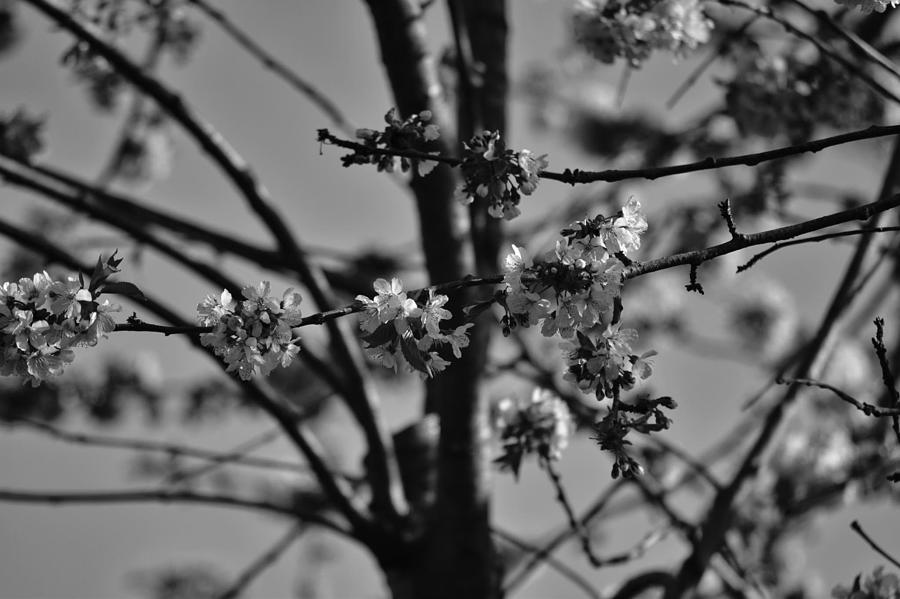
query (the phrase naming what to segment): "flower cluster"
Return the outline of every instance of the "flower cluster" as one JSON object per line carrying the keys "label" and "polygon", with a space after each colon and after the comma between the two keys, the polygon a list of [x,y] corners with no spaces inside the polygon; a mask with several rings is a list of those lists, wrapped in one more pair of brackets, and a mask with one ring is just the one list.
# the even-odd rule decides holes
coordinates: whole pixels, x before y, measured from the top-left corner
{"label": "flower cluster", "polygon": [[35,386],[51,377],[61,375],[65,366],[74,359],[73,347],[94,345],[116,327],[110,313],[119,310],[106,299],[100,300],[100,287],[93,284],[86,288],[81,277],[68,277],[64,280],[53,280],[46,271],[12,282],[4,282],[0,287],[0,375],[8,376],[13,375],[25,377]]}
{"label": "flower cluster", "polygon": [[574,7],[572,21],[575,40],[590,54],[603,63],[612,64],[618,56],[625,59],[637,69],[655,50],[665,50],[680,56],[708,41],[713,24],[705,15],[699,0],[579,0]]}
{"label": "flower cluster", "polygon": [[[368,148],[390,150],[421,150],[426,143],[438,139],[440,135],[438,125],[431,123],[432,113],[426,109],[403,120],[398,117],[396,108],[391,108],[385,115],[384,119],[387,124],[383,131],[362,128],[356,130],[356,136]],[[382,155],[361,151],[341,157],[344,167],[354,164],[376,164],[379,171],[395,172],[399,163],[400,170],[405,173],[414,165],[419,176],[425,176],[437,166],[437,162],[389,155]]]}
{"label": "flower cluster", "polygon": [[627,389],[633,386],[637,378],[646,378],[650,373],[648,359],[653,353],[638,356],[631,353],[630,343],[637,337],[632,329],[619,330],[616,311],[621,309],[620,297],[625,255],[640,248],[640,235],[648,229],[639,202],[632,197],[617,215],[609,218],[600,216],[574,223],[562,231],[555,249],[536,263],[529,259],[522,248],[515,246],[506,259],[504,280],[506,284],[504,331],[519,326],[542,325],[541,333],[548,337],[556,335],[572,341],[563,345],[568,365],[568,377],[584,391],[594,391],[600,396],[611,396],[613,387]]}
{"label": "flower cluster", "polygon": [[285,291],[280,301],[270,296],[270,285],[267,280],[255,286],[244,287],[241,292],[244,300],[239,302],[233,299],[231,293],[224,289],[219,297],[209,296],[198,304],[198,321],[201,326],[212,327],[212,331],[201,335],[200,339],[203,346],[212,347],[216,355],[221,356],[227,365],[226,372],[236,371],[242,380],[249,380],[257,372],[267,375],[278,366],[288,367],[300,350],[291,328],[301,322],[300,302],[302,297],[291,289]]}
{"label": "flower cluster", "polygon": [[564,357],[567,369],[564,378],[574,384],[584,392],[594,392],[599,397],[614,397],[617,389],[631,390],[637,381],[649,378],[652,372],[651,358],[657,354],[653,349],[638,356],[632,352],[631,344],[637,339],[638,335],[634,329],[620,329],[617,324],[607,326],[599,335],[589,335],[577,331],[576,338],[563,343]]}
{"label": "flower cluster", "polygon": [[529,195],[533,193],[539,182],[539,175],[549,164],[546,154],[535,157],[529,150],[514,151],[505,148],[498,132],[485,131],[464,144],[463,160],[460,166],[464,180],[457,191],[457,199],[465,204],[471,203],[477,196],[487,202],[489,214],[496,218],[513,219],[521,213],[518,206],[522,194]]}
{"label": "flower cluster", "polygon": [[857,8],[863,13],[868,14],[874,11],[876,12],[883,13],[889,7],[895,7],[900,5],[900,0],[834,0],[837,4],[846,6],[849,8]]}
{"label": "flower cluster", "polygon": [[509,469],[518,477],[522,459],[529,454],[537,454],[541,461],[552,461],[560,459],[562,452],[566,447],[575,427],[568,407],[560,398],[546,389],[535,388],[529,400],[517,397],[501,399],[494,407],[493,420],[492,424],[502,447],[502,455],[495,460],[501,469]]}
{"label": "flower cluster", "polygon": [[893,574],[884,574],[884,567],[880,566],[875,568],[871,575],[861,582],[861,575],[857,576],[851,589],[849,589],[841,585],[836,586],[832,591],[831,596],[835,599],[900,599],[900,578]]}
{"label": "flower cluster", "polygon": [[793,143],[811,138],[816,126],[828,126],[840,129],[857,128],[877,122],[882,118],[884,107],[883,101],[876,92],[843,67],[824,57],[812,63],[806,63],[792,56],[766,55],[752,51],[734,53],[735,75],[732,80],[724,83],[728,110],[743,133],[769,137],[784,135]]}
{"label": "flower cluster", "polygon": [[373,285],[376,295],[372,298],[360,295],[355,299],[363,306],[364,314],[360,321],[360,327],[364,334],[362,338],[367,344],[366,353],[385,367],[397,370],[398,365],[405,364],[409,369],[431,376],[443,370],[450,364],[438,350],[442,347],[449,347],[456,358],[461,357],[461,350],[469,345],[468,330],[473,324],[460,325],[448,333],[442,332],[440,321],[452,319],[452,313],[443,307],[448,301],[448,296],[436,293],[429,287],[427,299],[421,304],[406,294],[399,279],[394,277],[390,282],[378,278]]}

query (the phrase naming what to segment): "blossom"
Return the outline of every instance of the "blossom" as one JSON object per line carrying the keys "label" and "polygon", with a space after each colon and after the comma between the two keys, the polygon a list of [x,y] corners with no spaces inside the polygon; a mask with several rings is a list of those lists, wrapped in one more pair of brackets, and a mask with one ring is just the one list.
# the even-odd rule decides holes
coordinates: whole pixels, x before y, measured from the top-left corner
{"label": "blossom", "polygon": [[356,300],[363,303],[365,310],[365,314],[361,322],[362,329],[370,333],[375,331],[380,325],[412,316],[418,316],[419,309],[415,301],[408,298],[402,287],[401,281],[395,277],[389,282],[380,278],[374,282],[373,287],[377,294],[371,299],[362,295],[357,296]]}
{"label": "blossom", "polygon": [[734,77],[723,83],[728,111],[742,133],[766,137],[783,136],[794,142],[805,141],[812,136],[816,127],[825,126],[840,129],[858,128],[881,119],[884,112],[884,99],[843,66],[823,56],[812,62],[790,55],[768,55],[756,49],[732,54],[734,61]]}
{"label": "blossom", "polygon": [[362,295],[356,297],[363,310],[360,326],[366,346],[366,353],[373,360],[396,371],[400,365],[405,365],[411,370],[420,372],[423,376],[431,376],[446,369],[451,364],[440,351],[447,346],[456,358],[461,357],[461,350],[469,345],[468,329],[474,326],[470,323],[458,326],[448,333],[441,330],[441,322],[453,319],[452,313],[444,307],[449,300],[448,296],[438,293],[432,288],[428,288],[428,298],[420,305],[415,299],[408,297],[400,280],[394,277],[390,283],[384,279],[377,279],[372,286],[377,293],[372,298]]}
{"label": "blossom", "polygon": [[458,201],[468,204],[479,198],[487,204],[487,212],[495,218],[512,219],[521,213],[518,205],[522,194],[529,195],[534,192],[539,182],[540,173],[550,164],[546,154],[535,157],[529,150],[514,151],[506,148],[497,131],[485,131],[464,143],[463,159],[460,168],[464,181],[458,188],[455,195]]}
{"label": "blossom", "polygon": [[852,589],[839,585],[832,590],[831,596],[835,599],[897,599],[900,595],[900,578],[893,574],[885,574],[883,566],[877,566],[870,575],[861,583],[861,575],[856,577]]}
{"label": "blossom", "polygon": [[575,41],[588,53],[602,62],[612,64],[617,57],[625,58],[632,67],[640,67],[654,50],[670,51],[679,57],[709,41],[713,23],[704,15],[700,0],[661,0],[657,2],[645,3],[610,0],[579,0],[573,9],[572,24]]}
{"label": "blossom", "polygon": [[858,8],[863,14],[868,14],[874,11],[882,13],[889,7],[895,7],[900,4],[900,0],[834,0],[837,4],[846,6],[849,8]]}
{"label": "blossom", "polygon": [[227,365],[226,372],[237,372],[240,379],[249,380],[257,373],[267,375],[277,367],[288,367],[300,351],[299,339],[293,336],[292,328],[300,323],[302,318],[299,306],[302,297],[291,289],[285,291],[280,301],[271,296],[270,282],[264,281],[254,286],[245,286],[240,293],[245,300],[236,302],[228,290],[224,290],[218,297],[208,296],[198,304],[198,324],[213,328],[210,332],[200,335],[201,344],[212,348],[215,354],[221,357]]}
{"label": "blossom", "polygon": [[[102,291],[86,288],[80,278],[70,276],[63,280],[55,280],[45,271],[18,280],[0,284],[0,374],[21,376],[36,386],[41,382],[62,374],[66,365],[74,360],[74,347],[95,345],[99,340],[115,329],[116,324],[111,314],[120,308],[99,297]],[[102,288],[99,284],[114,270],[110,269],[97,276],[97,289]]]}
{"label": "blossom", "polygon": [[562,345],[567,371],[564,378],[576,384],[581,390],[594,392],[600,397],[612,397],[617,389],[631,389],[638,379],[647,379],[652,372],[652,363],[650,359],[656,354],[652,350],[639,356],[633,353],[631,346],[638,336],[634,329],[621,329],[617,324],[608,326],[601,334],[595,336],[579,333],[575,339],[565,341]]}
{"label": "blossom", "polygon": [[[342,157],[343,166],[374,163],[379,171],[393,172],[399,167],[401,171],[406,172],[414,166],[419,176],[425,176],[438,165],[436,161],[411,158],[391,155],[390,150],[404,150],[424,151],[428,143],[438,139],[440,132],[438,125],[430,122],[433,117],[431,111],[425,110],[403,119],[399,118],[397,108],[391,108],[385,115],[384,119],[387,125],[382,132],[366,128],[356,129],[356,138],[362,140],[364,147]],[[330,139],[327,130],[320,130],[320,140],[327,144]],[[374,149],[387,150],[389,153],[374,153]],[[439,152],[428,152],[434,156]]]}
{"label": "blossom", "polygon": [[605,327],[613,321],[617,299],[621,294],[624,265],[617,255],[636,250],[640,245],[640,236],[647,230],[647,223],[641,211],[640,203],[632,198],[617,216],[607,218],[602,216],[577,222],[562,230],[554,250],[535,263],[531,261],[524,249],[515,246],[505,259],[504,280],[506,287],[505,306],[508,311],[504,321],[505,327],[541,325],[544,336],[558,335],[567,338],[598,325]]}
{"label": "blossom", "polygon": [[783,354],[795,340],[798,323],[797,311],[790,293],[775,280],[761,280],[735,296],[728,306],[729,320],[736,336],[744,348],[758,353],[766,358],[773,359]]}
{"label": "blossom", "polygon": [[495,460],[502,468],[510,469],[518,477],[521,461],[526,455],[537,454],[542,460],[551,461],[559,460],[563,451],[567,446],[574,429],[572,418],[567,406],[558,396],[548,390],[536,387],[528,399],[513,397],[504,398],[495,404],[492,425],[499,439],[503,454]]}

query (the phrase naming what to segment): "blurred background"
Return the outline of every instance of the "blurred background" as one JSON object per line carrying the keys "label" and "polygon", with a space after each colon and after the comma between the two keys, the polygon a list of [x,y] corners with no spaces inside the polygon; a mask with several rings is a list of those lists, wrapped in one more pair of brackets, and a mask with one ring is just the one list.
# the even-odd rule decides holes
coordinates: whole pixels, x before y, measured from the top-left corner
{"label": "blurred background", "polygon": [[[215,26],[196,15],[199,40],[187,65],[164,59],[158,70],[253,166],[296,235],[324,265],[345,265],[358,252],[399,256],[402,261],[375,263],[400,269],[409,287],[422,282],[412,198],[395,180],[366,168],[341,168],[338,150],[317,144],[315,129],[333,126],[325,116],[240,49]],[[849,254],[850,243],[803,245],[779,253],[740,277],[730,273],[751,254],[732,257],[704,281],[706,295],[686,294],[687,268],[635,281],[625,303],[635,321],[668,310],[684,323],[693,341],[643,333],[639,350],[658,350],[652,387],[680,404],[663,439],[697,455],[721,439],[741,416],[743,403],[761,388],[773,359],[816,323]],[[198,568],[229,581],[291,526],[270,517],[223,508],[158,505],[32,507],[0,503],[0,596],[7,598],[105,598],[146,595],[151,572]],[[626,76],[621,65],[584,70],[572,52],[568,1],[521,0],[511,4],[511,115],[510,146],[549,154],[552,169],[604,169],[626,163],[591,152],[592,118],[631,112],[673,130],[723,99],[715,79],[727,72],[714,65],[672,109],[664,104],[706,54],[677,61],[661,55]],[[113,363],[159,393],[153,410],[129,405],[99,407],[91,417],[72,409],[59,421],[60,427],[221,449],[235,446],[271,428],[263,415],[242,409],[218,410],[206,405],[187,419],[184,389],[197,389],[220,371],[213,363],[193,352],[183,338],[121,332],[79,356],[65,377],[89,379]],[[330,97],[357,127],[379,128],[390,101],[368,12],[363,2],[344,0],[242,2],[224,0],[215,4],[246,32]],[[110,111],[87,99],[85,84],[59,63],[72,41],[29,7],[7,2],[0,7],[13,10],[21,36],[16,47],[0,57],[0,114],[22,109],[45,117],[45,150],[38,158],[91,181],[103,174],[130,104],[126,93]],[[266,234],[235,192],[175,126],[150,141],[152,163],[130,181],[116,181],[115,186],[153,205],[267,246]],[[65,444],[23,427],[0,427],[0,487],[41,490],[145,487],[154,464],[127,452]],[[212,289],[148,250],[8,185],[0,191],[3,213],[21,224],[39,221],[54,237],[95,255],[119,248],[124,278],[161,297],[188,316]],[[900,553],[895,507],[889,500],[855,502],[850,499],[810,521],[786,547],[799,575],[830,589],[880,561],[848,528],[856,518],[890,550]],[[383,581],[367,553],[317,531],[306,536],[250,587],[250,597],[384,597]],[[833,185],[867,202],[874,200],[887,156],[886,142],[872,141],[822,152],[799,169],[796,183],[809,188],[790,208],[811,218],[840,208],[814,191]],[[527,464],[518,483],[505,474],[494,478],[496,525],[535,541],[566,522],[549,483],[534,464]],[[532,252],[549,246],[552,232],[527,233],[558,216],[574,195],[583,202],[572,220],[594,214],[590,200],[609,192],[603,185],[576,189],[546,182],[522,203],[523,215],[510,229]],[[697,174],[621,184],[614,193],[617,203],[636,195],[646,209],[651,230],[665,226],[664,214],[674,206],[709,197],[708,207],[721,200],[707,177]],[[608,459],[588,437],[574,440],[560,467],[575,506],[583,509],[610,483]],[[672,537],[634,563],[593,571],[573,542],[560,549],[558,557],[602,589],[622,580],[628,572],[671,565],[684,551]],[[341,406],[328,402],[314,425],[337,464],[351,470],[359,467],[362,446]],[[596,532],[601,556],[626,550],[662,520],[638,513],[604,521]],[[382,397],[388,421],[397,429],[416,419],[422,393],[415,377],[383,381]],[[850,353],[832,364],[842,377],[872,378],[866,338],[872,335],[871,313],[845,332]],[[583,595],[551,569],[543,568],[515,596],[565,598]],[[731,326],[741,299],[747,302],[749,318],[768,318],[765,338],[740,340]],[[435,53],[450,43],[444,7],[438,3],[427,12],[429,40]],[[231,276],[251,284],[263,276],[236,259],[213,257]],[[531,392],[523,383],[502,376],[486,391],[493,397]],[[689,489],[675,498],[688,517],[705,507]],[[775,217],[754,217],[738,224],[750,232],[780,225]],[[292,459],[289,446],[276,441],[259,450],[259,455]],[[290,488],[294,480],[269,477],[240,484]],[[291,282],[268,275],[277,294]],[[889,328],[900,325],[894,313],[883,313]],[[18,256],[4,239],[0,255]],[[140,308],[123,301],[123,317]],[[4,280],[31,274],[9,270]],[[734,177],[747,176],[748,168],[736,167]],[[638,258],[657,257],[650,246]],[[224,477],[218,485],[239,484]]]}

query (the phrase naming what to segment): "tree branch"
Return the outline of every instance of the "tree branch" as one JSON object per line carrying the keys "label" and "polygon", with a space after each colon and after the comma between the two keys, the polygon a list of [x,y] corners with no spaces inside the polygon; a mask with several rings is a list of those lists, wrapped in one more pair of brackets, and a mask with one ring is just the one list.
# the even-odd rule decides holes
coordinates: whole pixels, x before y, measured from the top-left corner
{"label": "tree branch", "polygon": [[247,508],[289,517],[300,518],[309,523],[319,525],[346,536],[352,535],[348,529],[318,513],[298,513],[296,507],[287,507],[264,501],[246,499],[228,495],[202,493],[194,491],[155,489],[121,490],[91,492],[69,491],[25,491],[6,489],[0,489],[0,502],[59,505],[72,504],[87,504],[98,505],[112,503],[156,502],[167,503],[192,503],[214,505],[225,507]]}
{"label": "tree branch", "polygon": [[[761,456],[776,432],[787,410],[799,392],[800,385],[792,385],[768,413],[758,434],[728,484],[717,493],[703,520],[700,536],[691,553],[683,562],[673,582],[667,588],[663,599],[678,599],[689,589],[695,586],[704,572],[711,557],[717,552],[732,521],[733,514],[732,505],[745,481],[756,472]],[[860,239],[841,280],[812,340],[801,359],[796,371],[796,378],[805,378],[814,370],[840,316],[847,308],[852,298],[848,294],[857,277],[874,235],[864,235]],[[900,137],[895,141],[891,159],[887,166],[878,200],[872,206],[886,201],[897,200],[900,196],[890,197],[900,178]],[[878,216],[870,218],[869,226],[877,226]]]}
{"label": "tree branch", "polygon": [[[602,597],[594,588],[588,580],[563,562],[549,555],[539,558],[545,563],[579,588],[584,591],[587,596],[593,599],[601,599]],[[536,554],[540,552],[540,548],[519,538],[512,534],[496,527],[494,527],[491,532],[500,539],[521,550],[532,554]]]}
{"label": "tree branch", "polygon": [[[267,227],[320,308],[326,310],[336,303],[323,273],[308,261],[303,250],[269,200],[267,191],[244,160],[212,126],[200,119],[180,96],[143,71],[122,53],[96,36],[67,12],[50,0],[25,0],[59,26],[87,44],[133,85],[152,98],[190,135],[242,194],[249,206]],[[352,393],[346,397],[348,406],[362,428],[371,453],[373,501],[393,519],[406,512],[406,507],[390,437],[387,433],[378,408],[374,383],[366,372],[361,351],[349,331],[338,323],[330,323],[331,343],[336,359],[347,368],[347,387]]]}
{"label": "tree branch", "polygon": [[213,6],[205,0],[186,0],[220,26],[222,30],[240,46],[261,63],[263,67],[269,70],[301,94],[305,96],[330,119],[336,126],[349,135],[354,134],[356,128],[348,120],[336,104],[322,92],[301,77],[287,65],[280,61],[267,51],[249,35],[243,31],[230,19],[224,11]]}
{"label": "tree branch", "polygon": [[[329,498],[350,523],[355,531],[364,539],[370,529],[369,523],[353,499],[351,490],[341,481],[336,480],[327,466],[313,437],[305,427],[297,422],[299,414],[287,403],[281,402],[273,390],[262,381],[241,381],[232,375],[231,379],[276,421],[307,461],[317,480]],[[82,263],[70,254],[47,240],[0,220],[0,233],[56,262],[75,270],[89,274],[93,269]],[[177,327],[187,326],[186,322],[176,313],[145,293],[144,307]],[[224,371],[225,365],[213,353],[210,348],[203,347],[196,336],[190,336],[189,340],[195,347],[207,355]]]}
{"label": "tree branch", "polygon": [[[599,182],[615,182],[632,179],[642,179],[653,180],[669,176],[707,170],[714,170],[734,166],[756,166],[762,163],[806,153],[816,153],[822,150],[856,141],[885,137],[900,134],[900,125],[873,126],[863,129],[755,153],[718,158],[709,157],[693,162],[667,166],[630,169],[611,169],[600,171],[589,171],[578,169],[569,169],[559,172],[548,170],[542,171],[537,175],[543,179],[552,180],[572,185]],[[332,135],[325,130],[320,130],[320,139],[330,144],[356,151],[365,152],[375,155],[390,155],[435,161],[453,167],[458,166],[462,161],[447,154],[435,155],[409,150],[371,148],[358,143],[340,139]]]}
{"label": "tree branch", "polygon": [[175,443],[167,443],[150,440],[125,438],[68,431],[46,422],[26,418],[13,421],[10,424],[16,427],[24,427],[49,436],[60,441],[84,446],[112,448],[163,453],[175,457],[186,457],[218,464],[229,462],[252,467],[294,472],[299,472],[305,469],[305,465],[280,460],[243,455],[235,455],[197,448]]}
{"label": "tree branch", "polygon": [[307,529],[306,523],[300,522],[277,540],[275,544],[247,567],[225,591],[218,595],[218,599],[237,599],[256,578],[275,563]]}

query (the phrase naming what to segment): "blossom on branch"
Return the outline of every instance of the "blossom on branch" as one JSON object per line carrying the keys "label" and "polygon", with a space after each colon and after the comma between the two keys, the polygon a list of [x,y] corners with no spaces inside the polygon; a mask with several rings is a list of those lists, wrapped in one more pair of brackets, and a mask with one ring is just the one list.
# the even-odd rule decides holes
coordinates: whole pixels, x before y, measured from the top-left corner
{"label": "blossom on branch", "polygon": [[526,455],[535,454],[543,461],[558,461],[574,430],[574,423],[568,408],[562,400],[550,391],[536,387],[529,399],[514,397],[503,398],[494,406],[492,424],[501,444],[502,455],[495,460],[501,469],[509,469],[518,478],[522,460]]}
{"label": "blossom on branch", "polygon": [[226,372],[237,372],[242,380],[250,380],[256,372],[267,375],[278,366],[285,367],[289,366],[300,350],[298,339],[293,336],[292,328],[302,320],[300,308],[301,296],[292,289],[286,290],[279,301],[270,295],[270,282],[264,281],[255,286],[247,286],[242,289],[243,302],[234,300],[230,292],[224,290],[219,297],[208,296],[198,304],[198,324],[214,328],[211,332],[202,334],[200,338],[202,345],[213,348],[215,354],[223,358],[227,365]]}
{"label": "blossom on branch", "polygon": [[74,348],[81,346],[92,346],[116,328],[110,313],[118,311],[118,307],[99,297],[103,290],[102,283],[109,274],[102,274],[103,264],[87,288],[80,277],[68,277],[64,280],[53,280],[46,271],[0,285],[0,376],[22,376],[34,386],[63,373],[64,367],[74,359]]}
{"label": "blossom on branch", "polygon": [[[387,124],[383,131],[361,128],[356,130],[356,136],[367,148],[389,150],[412,150],[421,151],[426,143],[438,139],[440,135],[438,125],[431,123],[432,113],[426,109],[403,120],[399,119],[396,108],[391,108],[385,115],[384,119]],[[436,161],[422,160],[385,154],[367,153],[363,151],[357,151],[342,157],[344,167],[354,164],[375,164],[379,171],[393,172],[399,167],[402,172],[406,172],[414,165],[419,176],[427,176],[437,165]]]}
{"label": "blossom on branch", "polygon": [[513,219],[521,213],[518,206],[522,194],[529,195],[534,192],[539,182],[539,174],[550,165],[546,155],[535,156],[528,150],[515,151],[505,148],[498,132],[485,131],[464,143],[463,161],[460,165],[464,181],[457,190],[457,199],[466,205],[476,200],[488,202],[488,214],[496,218]]}
{"label": "blossom on branch", "polygon": [[427,300],[421,302],[407,296],[399,279],[395,277],[389,282],[384,279],[377,279],[372,286],[377,293],[372,298],[362,295],[357,296],[356,300],[361,303],[364,309],[360,324],[368,356],[382,365],[396,371],[399,365],[406,365],[408,369],[419,372],[429,377],[444,370],[450,363],[440,350],[445,347],[450,349],[454,357],[461,358],[461,350],[469,345],[468,329],[475,325],[471,323],[458,326],[450,332],[441,331],[440,321],[453,319],[451,312],[443,308],[449,298],[429,287]]}
{"label": "blossom on branch", "polygon": [[613,396],[616,389],[631,389],[636,381],[650,376],[649,352],[641,357],[631,353],[630,343],[638,336],[632,329],[619,329],[618,320],[621,309],[621,293],[626,255],[640,249],[641,237],[648,226],[638,201],[632,197],[617,214],[611,217],[601,216],[576,222],[563,229],[554,249],[535,263],[522,248],[515,246],[505,261],[505,297],[503,301],[506,313],[502,320],[505,333],[516,326],[541,326],[541,333],[548,338],[557,335],[570,342],[564,346],[569,379],[585,392],[596,392],[598,398]]}

